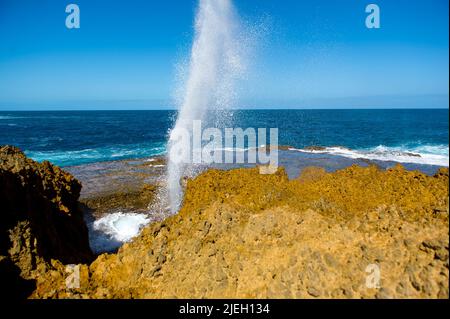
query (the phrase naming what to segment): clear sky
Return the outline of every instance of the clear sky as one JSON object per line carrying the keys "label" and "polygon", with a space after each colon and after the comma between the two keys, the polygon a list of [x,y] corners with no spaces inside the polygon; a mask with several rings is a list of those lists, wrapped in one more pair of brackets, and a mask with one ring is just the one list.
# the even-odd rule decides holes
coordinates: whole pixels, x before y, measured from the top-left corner
{"label": "clear sky", "polygon": [[[237,11],[248,26],[262,27],[248,76],[241,86],[241,106],[278,108],[301,107],[321,108],[350,107],[448,107],[449,63],[448,37],[449,27],[449,0],[234,0]],[[139,0],[0,0],[0,110],[38,109],[173,108],[171,100],[176,84],[176,65],[188,56],[193,34],[193,23],[197,0],[167,0],[161,1]],[[365,25],[365,6],[374,2],[381,8],[381,29],[367,29]],[[81,28],[69,30],[65,25],[65,6],[70,3],[78,4],[81,11]]]}

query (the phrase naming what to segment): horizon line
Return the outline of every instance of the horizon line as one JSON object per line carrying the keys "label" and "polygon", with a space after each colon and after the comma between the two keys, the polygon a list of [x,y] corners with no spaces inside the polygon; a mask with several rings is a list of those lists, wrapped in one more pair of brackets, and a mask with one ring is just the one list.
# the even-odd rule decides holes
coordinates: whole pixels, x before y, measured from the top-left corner
{"label": "horizon line", "polygon": [[[320,107],[316,108],[312,107],[286,108],[272,108],[268,107],[260,108],[247,108],[249,107],[238,108],[222,109],[225,110],[233,110],[240,111],[238,110],[251,111],[275,111],[298,110],[449,110],[449,106],[444,107],[359,107],[361,108],[353,107]],[[120,111],[178,111],[178,108],[147,108],[149,109],[141,108],[132,108],[128,109],[124,108],[108,109],[85,109],[75,108],[73,109],[13,109],[0,109],[0,112],[85,112],[108,111],[113,111],[111,112]]]}

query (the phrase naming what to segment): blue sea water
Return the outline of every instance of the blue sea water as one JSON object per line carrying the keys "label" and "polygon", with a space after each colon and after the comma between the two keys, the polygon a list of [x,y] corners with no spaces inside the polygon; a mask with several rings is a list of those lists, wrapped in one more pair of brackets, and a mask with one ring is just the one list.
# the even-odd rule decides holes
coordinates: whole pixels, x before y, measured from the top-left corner
{"label": "blue sea water", "polygon": [[[231,127],[275,128],[279,128],[279,144],[292,146],[292,151],[302,151],[309,146],[322,146],[327,148],[321,152],[354,158],[363,158],[448,166],[449,150],[449,109],[418,109],[380,110],[238,110],[230,111]],[[60,166],[68,166],[123,159],[151,157],[165,152],[168,133],[176,116],[176,111],[53,111],[51,112],[0,112],[0,145],[9,144],[18,146],[29,156],[38,161],[48,160]]]}

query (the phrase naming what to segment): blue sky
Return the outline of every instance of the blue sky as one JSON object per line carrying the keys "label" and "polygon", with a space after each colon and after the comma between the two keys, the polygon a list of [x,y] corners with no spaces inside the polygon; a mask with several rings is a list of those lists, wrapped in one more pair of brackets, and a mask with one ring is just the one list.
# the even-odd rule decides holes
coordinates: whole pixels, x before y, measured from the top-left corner
{"label": "blue sky", "polygon": [[[263,26],[246,80],[241,83],[241,107],[288,108],[296,107],[309,108],[448,107],[449,64],[448,37],[448,0],[279,0],[234,0],[237,10],[245,23],[257,27]],[[0,110],[38,109],[173,108],[172,98],[176,85],[176,65],[188,56],[193,34],[193,22],[197,2],[193,0],[171,0],[159,1],[137,0],[118,1],[102,0],[0,0]],[[78,4],[81,11],[81,29],[70,30],[65,27],[65,6],[70,3]],[[367,29],[365,25],[365,6],[370,3],[377,3],[381,10],[381,29]]]}

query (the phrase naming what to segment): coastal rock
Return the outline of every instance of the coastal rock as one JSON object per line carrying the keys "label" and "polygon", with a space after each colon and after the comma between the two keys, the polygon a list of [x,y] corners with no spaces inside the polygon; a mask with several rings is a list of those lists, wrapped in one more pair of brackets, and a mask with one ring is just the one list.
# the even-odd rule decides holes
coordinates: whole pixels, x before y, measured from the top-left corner
{"label": "coastal rock", "polygon": [[[58,260],[63,264],[72,263],[89,262],[93,256],[89,246],[88,231],[83,219],[82,213],[78,207],[78,201],[81,185],[74,177],[48,162],[38,163],[28,158],[17,148],[10,146],[1,146],[0,151],[0,203],[1,207],[0,222],[0,256],[1,280],[10,284],[4,285],[0,294],[11,297],[11,287],[16,287],[15,297],[24,297],[28,293],[26,287],[31,287],[36,276],[48,270],[52,259]],[[27,285],[16,285],[15,281],[26,283]]]}
{"label": "coastal rock", "polygon": [[134,211],[132,212],[142,211],[147,212],[148,206],[154,199],[157,187],[154,185],[148,184],[144,184],[143,187],[137,190],[133,189],[128,190],[123,190],[81,200],[80,201],[86,210],[92,211],[91,213],[97,216],[101,216],[115,210]]}
{"label": "coastal rock", "polygon": [[322,146],[318,146],[314,145],[312,146],[308,146],[304,148],[304,150],[313,151],[322,151],[326,150],[326,148]]}
{"label": "coastal rock", "polygon": [[117,254],[102,254],[91,265],[82,265],[83,273],[79,289],[66,289],[64,271],[47,273],[39,279],[33,297],[72,298],[334,298],[448,298],[449,265],[448,260],[448,169],[442,169],[434,176],[428,176],[416,171],[407,171],[400,166],[385,171],[373,166],[365,168],[353,166],[333,173],[327,173],[318,169],[311,169],[298,179],[289,180],[282,167],[274,175],[260,175],[258,169],[238,169],[229,171],[209,170],[187,183],[183,206],[178,214],[147,226],[137,238],[121,247]]}

